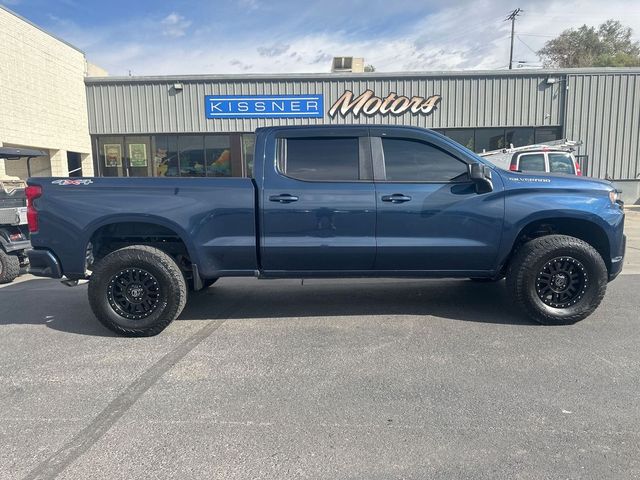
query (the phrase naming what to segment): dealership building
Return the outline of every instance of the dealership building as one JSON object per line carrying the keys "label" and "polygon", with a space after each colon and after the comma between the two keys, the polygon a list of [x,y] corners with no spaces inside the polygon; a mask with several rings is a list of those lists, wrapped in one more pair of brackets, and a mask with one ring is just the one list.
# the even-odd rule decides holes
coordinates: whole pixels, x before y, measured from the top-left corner
{"label": "dealership building", "polygon": [[258,127],[275,125],[362,124],[413,125],[437,130],[478,152],[566,138],[583,142],[577,153],[585,175],[622,180],[636,179],[640,174],[640,69],[599,69],[383,73],[348,73],[261,75],[227,75],[85,78],[89,128],[92,139],[96,174],[101,175],[133,175],[240,176],[249,175],[254,131]]}
{"label": "dealership building", "polygon": [[[584,175],[619,180],[627,191],[638,188],[640,173],[640,68],[596,68],[592,69],[377,73],[342,70],[332,73],[269,75],[188,75],[136,77],[111,77],[87,63],[81,52],[0,6],[1,63],[0,114],[0,144],[46,148],[48,158],[39,174],[65,175],[69,173],[102,176],[249,176],[251,172],[255,128],[273,125],[364,124],[412,125],[435,129],[478,152],[566,138],[582,142],[577,153]],[[341,67],[351,63],[342,59]]]}

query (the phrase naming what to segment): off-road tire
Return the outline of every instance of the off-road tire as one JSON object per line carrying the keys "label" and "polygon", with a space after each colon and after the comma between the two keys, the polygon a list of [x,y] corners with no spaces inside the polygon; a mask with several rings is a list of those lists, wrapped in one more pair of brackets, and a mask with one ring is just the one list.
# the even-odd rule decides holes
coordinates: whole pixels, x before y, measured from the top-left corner
{"label": "off-road tire", "polygon": [[[88,295],[91,307],[98,320],[107,328],[121,335],[132,337],[151,336],[156,335],[166,328],[182,311],[187,301],[187,287],[184,276],[175,261],[168,254],[154,247],[139,245],[134,245],[117,250],[102,258],[95,266],[89,282]],[[156,298],[153,310],[146,317],[137,319],[128,318],[114,307],[111,283],[122,273],[130,269],[145,272],[152,277]]]}
{"label": "off-road tire", "polygon": [[0,284],[4,284],[9,283],[16,279],[20,273],[20,261],[17,255],[8,254],[0,249]]}
{"label": "off-road tire", "polygon": [[[507,285],[516,301],[532,319],[539,323],[547,325],[570,325],[586,318],[599,306],[605,294],[608,278],[608,273],[604,260],[595,248],[583,241],[574,237],[563,235],[549,235],[534,239],[521,246],[510,263],[507,274]],[[562,308],[556,308],[544,302],[538,292],[540,275],[547,264],[559,258],[575,260],[584,277],[582,285],[573,301],[569,305]]]}

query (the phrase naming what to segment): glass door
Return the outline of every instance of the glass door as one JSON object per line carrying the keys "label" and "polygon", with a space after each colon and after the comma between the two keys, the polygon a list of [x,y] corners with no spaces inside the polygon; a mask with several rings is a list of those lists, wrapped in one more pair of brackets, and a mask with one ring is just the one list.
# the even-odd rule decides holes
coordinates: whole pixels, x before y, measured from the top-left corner
{"label": "glass door", "polygon": [[152,152],[151,150],[150,139],[148,136],[100,136],[98,142],[99,175],[106,177],[114,176],[121,177],[129,176],[140,177],[153,176],[153,164],[151,156]]}
{"label": "glass door", "polygon": [[148,136],[126,136],[125,141],[126,171],[126,176],[140,177],[153,176],[152,163],[150,159],[151,151],[150,144],[150,140]]}
{"label": "glass door", "polygon": [[98,141],[99,172],[101,176],[107,177],[114,176],[125,176],[124,138],[120,136],[101,136]]}

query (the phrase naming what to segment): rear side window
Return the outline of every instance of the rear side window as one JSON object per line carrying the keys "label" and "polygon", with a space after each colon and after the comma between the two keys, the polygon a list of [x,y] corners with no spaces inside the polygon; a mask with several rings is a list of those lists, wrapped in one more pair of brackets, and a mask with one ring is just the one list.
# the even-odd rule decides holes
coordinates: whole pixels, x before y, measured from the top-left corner
{"label": "rear side window", "polygon": [[544,154],[542,153],[533,154],[521,155],[519,159],[519,171],[537,171],[544,172],[546,171]]}
{"label": "rear side window", "polygon": [[434,146],[417,140],[408,139],[382,138],[385,163],[386,181],[427,182],[447,182],[466,179],[467,165],[454,157]]}
{"label": "rear side window", "polygon": [[548,153],[550,171],[558,173],[574,174],[575,170],[574,163],[571,155],[564,153]]}
{"label": "rear side window", "polygon": [[297,179],[315,181],[359,181],[359,143],[358,138],[341,138],[290,138],[283,142],[279,160],[279,167],[281,172],[286,175]]}

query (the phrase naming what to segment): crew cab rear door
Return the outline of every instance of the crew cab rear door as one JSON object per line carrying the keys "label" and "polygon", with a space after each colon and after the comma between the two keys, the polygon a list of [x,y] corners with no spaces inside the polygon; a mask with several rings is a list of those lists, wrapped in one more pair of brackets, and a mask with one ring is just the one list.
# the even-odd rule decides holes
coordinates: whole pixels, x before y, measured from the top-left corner
{"label": "crew cab rear door", "polygon": [[494,270],[503,227],[504,207],[503,189],[499,175],[494,175],[493,192],[478,193],[468,174],[468,164],[478,160],[456,149],[431,132],[411,129],[404,130],[381,127],[370,127],[376,191],[377,217],[377,255],[374,268],[378,270],[404,272],[418,271],[447,272],[457,275],[461,272],[488,271]]}
{"label": "crew cab rear door", "polygon": [[375,233],[376,201],[367,128],[357,127],[278,129],[275,134],[275,144],[267,147],[271,153],[265,153],[264,173],[261,192],[261,264],[263,272],[268,275],[289,275],[293,273],[350,272],[367,271],[373,267],[376,249]]}

